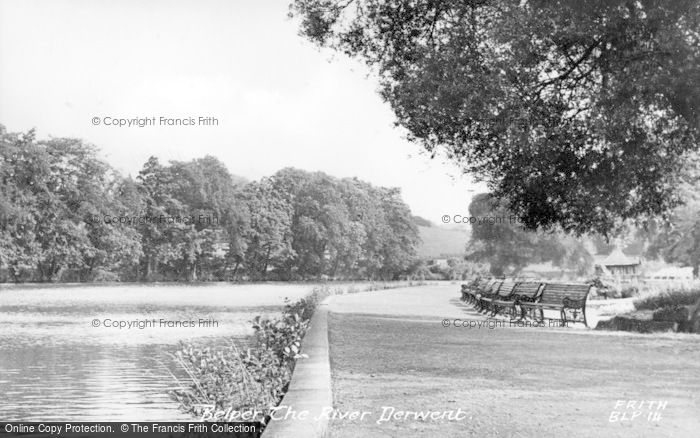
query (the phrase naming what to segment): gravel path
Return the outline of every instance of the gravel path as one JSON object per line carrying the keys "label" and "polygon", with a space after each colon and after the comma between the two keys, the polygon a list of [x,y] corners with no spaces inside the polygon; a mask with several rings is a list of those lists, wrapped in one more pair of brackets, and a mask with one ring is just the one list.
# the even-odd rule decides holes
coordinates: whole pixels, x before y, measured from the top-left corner
{"label": "gravel path", "polygon": [[[329,335],[334,404],[340,417],[330,422],[330,437],[401,437],[470,436],[527,437],[532,436],[617,437],[696,437],[700,428],[700,336],[683,334],[644,335],[618,332],[599,332],[582,328],[512,327],[504,320],[489,320],[458,301],[459,285],[440,285],[336,296],[330,302]],[[352,412],[360,412],[359,418],[350,418]]]}

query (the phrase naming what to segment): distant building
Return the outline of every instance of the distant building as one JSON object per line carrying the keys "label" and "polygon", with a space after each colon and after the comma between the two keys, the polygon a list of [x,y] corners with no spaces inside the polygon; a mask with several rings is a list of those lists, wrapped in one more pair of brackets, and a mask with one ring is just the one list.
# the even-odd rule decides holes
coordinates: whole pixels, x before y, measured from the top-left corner
{"label": "distant building", "polygon": [[641,260],[638,258],[628,256],[623,253],[621,249],[616,248],[612,253],[596,263],[596,275],[601,276],[610,276],[620,278],[637,278],[641,273],[640,269],[641,265]]}

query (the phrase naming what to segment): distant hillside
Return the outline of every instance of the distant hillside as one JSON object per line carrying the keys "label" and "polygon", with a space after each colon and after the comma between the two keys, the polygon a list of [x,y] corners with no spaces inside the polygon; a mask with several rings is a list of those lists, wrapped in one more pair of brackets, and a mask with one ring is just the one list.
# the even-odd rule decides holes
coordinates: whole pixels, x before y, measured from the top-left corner
{"label": "distant hillside", "polygon": [[469,238],[469,227],[455,227],[449,228],[437,226],[418,226],[422,243],[418,249],[418,256],[422,258],[441,258],[451,256],[462,256],[465,251],[466,244]]}
{"label": "distant hillside", "polygon": [[419,216],[413,216],[413,222],[418,226],[428,227],[432,227],[434,225],[430,221]]}

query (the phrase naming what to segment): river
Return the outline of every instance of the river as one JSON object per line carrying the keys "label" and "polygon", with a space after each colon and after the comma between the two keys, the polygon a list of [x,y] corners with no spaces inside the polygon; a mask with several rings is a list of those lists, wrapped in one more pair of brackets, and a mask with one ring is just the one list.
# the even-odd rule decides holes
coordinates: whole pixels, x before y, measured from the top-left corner
{"label": "river", "polygon": [[0,286],[0,421],[184,421],[194,419],[179,410],[178,404],[169,397],[168,391],[186,383],[183,373],[169,357],[181,341],[218,345],[233,341],[242,342],[253,333],[249,321],[257,314],[273,315],[279,311],[286,296],[293,301],[310,292],[313,284],[256,284],[238,285],[217,283],[198,285],[106,285]]}

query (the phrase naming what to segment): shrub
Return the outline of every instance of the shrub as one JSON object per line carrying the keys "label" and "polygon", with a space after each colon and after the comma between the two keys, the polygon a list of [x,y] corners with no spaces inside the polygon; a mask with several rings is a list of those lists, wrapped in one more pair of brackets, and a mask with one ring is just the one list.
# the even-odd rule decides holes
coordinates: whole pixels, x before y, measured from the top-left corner
{"label": "shrub", "polygon": [[668,306],[655,311],[653,315],[652,319],[656,321],[667,321],[680,322],[687,321],[689,318],[689,309],[684,306]]}
{"label": "shrub", "polygon": [[604,320],[599,322],[595,328],[595,330],[629,331],[642,333],[663,332],[674,331],[675,323],[671,321],[665,321],[645,320],[620,316],[616,316],[610,320]]}
{"label": "shrub", "polygon": [[197,416],[203,415],[204,405],[213,406],[216,411],[231,408],[241,411],[257,410],[267,417],[271,406],[275,406],[283,394],[291,372],[288,368],[281,366],[280,359],[268,350],[251,348],[243,352],[233,343],[226,348],[216,351],[209,348],[197,348],[190,345],[182,347],[175,355],[177,361],[187,373],[191,381],[191,386],[174,391],[173,395],[187,411]]}
{"label": "shrub", "polygon": [[639,294],[639,290],[637,287],[631,286],[629,287],[623,288],[620,292],[620,297],[623,298],[629,298],[637,296]]}
{"label": "shrub", "polygon": [[700,289],[696,289],[692,290],[681,290],[667,291],[654,295],[638,299],[634,302],[636,310],[653,310],[665,307],[674,307],[693,304],[699,300],[700,300]]}
{"label": "shrub", "polygon": [[300,354],[301,344],[312,315],[319,302],[330,293],[330,289],[326,286],[313,289],[311,294],[293,303],[287,302],[280,317],[270,319],[257,316],[252,321],[255,332],[251,346],[244,351],[238,348],[234,342],[222,349],[201,348],[184,344],[173,356],[178,364],[185,370],[191,381],[188,385],[172,392],[173,397],[179,401],[184,410],[198,416],[203,414],[205,407],[213,406],[214,410],[259,411],[266,418],[256,418],[264,422],[272,409],[279,404],[287,389],[296,360],[304,356]]}
{"label": "shrub", "polygon": [[101,269],[96,269],[93,273],[90,279],[93,282],[115,282],[119,281],[119,274],[115,273]]}

